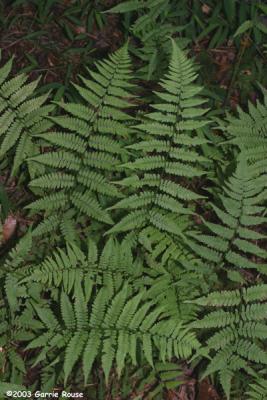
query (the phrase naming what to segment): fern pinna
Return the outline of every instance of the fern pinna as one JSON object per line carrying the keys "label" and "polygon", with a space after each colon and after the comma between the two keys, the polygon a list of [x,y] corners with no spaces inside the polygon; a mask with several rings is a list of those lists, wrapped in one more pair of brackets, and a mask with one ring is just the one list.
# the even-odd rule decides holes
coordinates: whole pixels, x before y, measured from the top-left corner
{"label": "fern pinna", "polygon": [[75,244],[68,243],[65,250],[58,248],[51,255],[46,257],[40,264],[31,265],[27,262],[24,268],[20,266],[18,277],[19,285],[37,282],[48,288],[62,288],[69,295],[74,288],[86,279],[90,279],[93,283],[105,286],[110,293],[115,293],[125,281],[136,291],[145,290],[147,298],[154,301],[160,307],[165,310],[165,315],[184,321],[190,321],[195,317],[197,309],[195,305],[183,303],[189,297],[196,297],[208,291],[204,282],[199,282],[208,271],[202,270],[200,265],[195,265],[185,260],[165,267],[159,263],[156,263],[152,256],[142,257],[138,256],[134,257],[130,248],[126,248],[125,243],[121,243],[110,237],[101,252],[95,242],[89,239],[87,245],[87,251],[83,251]]}
{"label": "fern pinna", "polygon": [[[96,290],[89,279],[84,281],[85,290],[76,285],[74,304],[63,290],[61,294],[61,318],[56,317],[50,308],[42,308],[37,305],[33,305],[39,320],[42,324],[42,328],[39,332],[39,337],[28,344],[27,349],[43,348],[38,356],[39,360],[49,357],[50,352],[62,353],[63,359],[64,378],[66,382],[76,363],[82,360],[84,379],[86,383],[95,359],[100,356],[103,370],[107,381],[114,361],[119,375],[124,367],[129,355],[133,364],[137,364],[137,351],[141,346],[148,363],[153,365],[154,351],[159,352],[159,358],[163,361],[172,357],[189,357],[194,349],[198,347],[198,342],[193,334],[181,324],[177,324],[176,320],[165,318],[160,308],[155,306],[153,301],[146,301],[145,293],[141,291],[136,294],[126,284],[116,293],[110,293],[105,286]],[[58,361],[62,360],[61,355]]]}
{"label": "fern pinna", "polygon": [[[20,268],[20,283],[31,282],[39,282],[48,287],[62,287],[67,294],[71,293],[75,286],[82,283],[84,279],[90,279],[96,284],[101,284],[107,287],[110,292],[115,292],[125,281],[129,282],[135,287],[144,287],[142,280],[145,270],[139,258],[134,259],[130,249],[126,249],[117,241],[111,237],[106,243],[100,253],[97,245],[93,240],[89,239],[87,245],[87,251],[82,251],[77,245],[68,243],[65,250],[58,248],[51,255],[47,257],[39,264],[32,266],[28,264],[25,269]],[[145,283],[149,284],[149,280]]]}
{"label": "fern pinna", "polygon": [[205,172],[200,163],[206,160],[199,153],[197,149],[200,145],[206,143],[205,139],[198,137],[197,130],[207,125],[208,121],[200,117],[208,111],[201,107],[205,101],[199,95],[202,89],[193,83],[197,77],[192,64],[173,42],[173,50],[168,73],[161,82],[162,92],[156,92],[157,98],[162,102],[150,105],[155,111],[148,114],[143,123],[138,125],[137,129],[144,133],[144,140],[127,147],[133,151],[134,160],[122,166],[134,172],[119,183],[134,193],[116,204],[111,208],[129,211],[116,225],[110,229],[109,233],[127,232],[133,230],[137,233],[152,225],[155,231],[162,231],[168,235],[180,236],[183,232],[176,221],[177,215],[190,214],[189,203],[203,197],[186,187],[192,178],[203,176]]}
{"label": "fern pinna", "polygon": [[263,367],[267,365],[267,353],[263,343],[267,338],[267,328],[266,324],[267,312],[267,284],[260,284],[239,290],[214,292],[205,297],[199,298],[193,302],[208,309],[216,307],[216,311],[210,311],[201,319],[196,320],[193,324],[194,327],[203,331],[208,331],[208,337],[206,340],[206,347],[201,347],[201,353],[211,356],[211,360],[205,372],[204,376],[210,375],[217,371],[219,372],[220,381],[229,400],[231,392],[231,382],[236,372],[242,369],[249,373],[253,365],[258,368],[261,363]]}
{"label": "fern pinna", "polygon": [[256,106],[249,102],[248,107],[248,112],[243,111],[241,108],[238,108],[238,118],[228,114],[228,122],[225,130],[230,138],[228,143],[237,145],[250,163],[256,163],[259,171],[262,172],[267,171],[267,164],[266,160],[267,148],[267,91],[263,90],[264,99],[263,103],[259,102],[258,100]]}
{"label": "fern pinna", "polygon": [[[11,175],[16,175],[19,170],[20,166],[24,163],[27,158],[39,153],[38,134],[43,133],[52,127],[53,123],[46,118],[54,108],[53,104],[48,105],[44,105],[49,96],[49,93],[38,97],[34,97],[34,93],[40,79],[27,84],[27,75],[23,73],[12,78],[8,79],[12,68],[12,58],[0,70],[0,160],[12,153],[13,160],[12,164]],[[30,170],[31,174],[34,174],[34,170]]]}
{"label": "fern pinna", "polygon": [[260,376],[255,373],[252,375],[255,379],[250,383],[248,391],[246,393],[246,399],[249,400],[264,400],[267,396],[267,382],[260,374]]}
{"label": "fern pinna", "polygon": [[242,277],[238,274],[244,269],[250,269],[262,272],[266,269],[267,251],[259,245],[261,240],[266,239],[264,232],[264,225],[266,222],[264,202],[266,201],[267,195],[265,188],[266,186],[266,174],[258,174],[258,169],[255,170],[253,166],[249,166],[241,154],[240,159],[235,172],[229,180],[224,185],[223,191],[219,197],[220,205],[211,204],[213,210],[219,223],[210,222],[203,219],[203,224],[200,232],[191,232],[187,234],[193,239],[188,241],[190,247],[203,259],[209,262],[216,268],[225,271],[231,279],[242,281]]}
{"label": "fern pinna", "polygon": [[89,70],[92,80],[81,77],[83,85],[74,85],[83,100],[82,104],[66,103],[60,103],[60,107],[68,114],[50,118],[61,130],[41,134],[39,138],[56,147],[54,151],[47,151],[40,155],[29,160],[30,164],[37,163],[47,167],[46,173],[31,181],[30,187],[42,189],[44,193],[42,198],[32,203],[29,207],[35,211],[45,210],[50,213],[51,217],[46,219],[35,234],[47,232],[60,225],[63,233],[70,230],[69,225],[73,225],[77,215],[86,215],[90,219],[99,221],[106,224],[112,224],[112,219],[105,209],[112,198],[122,197],[115,185],[111,184],[111,178],[116,176],[117,168],[120,163],[124,153],[123,144],[129,137],[132,117],[122,110],[134,105],[127,100],[131,97],[127,90],[133,86],[129,81],[131,77],[130,69],[131,65],[126,46],[120,49],[107,60],[96,64],[97,72]]}

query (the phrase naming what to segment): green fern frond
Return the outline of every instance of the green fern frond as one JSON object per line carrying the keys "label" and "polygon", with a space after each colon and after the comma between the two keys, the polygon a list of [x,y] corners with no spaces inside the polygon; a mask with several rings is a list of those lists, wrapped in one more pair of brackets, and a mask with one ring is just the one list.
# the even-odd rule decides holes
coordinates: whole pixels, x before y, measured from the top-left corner
{"label": "green fern frond", "polygon": [[217,224],[203,220],[202,232],[192,232],[188,234],[194,240],[188,240],[188,244],[201,258],[210,262],[216,267],[224,268],[228,270],[231,268],[240,270],[242,268],[255,269],[263,272],[266,265],[267,253],[265,249],[259,246],[259,241],[267,237],[257,229],[266,224],[265,209],[262,202],[267,198],[264,194],[264,190],[266,183],[266,174],[256,176],[253,167],[248,165],[244,158],[240,158],[236,171],[224,186],[223,192],[220,196],[221,207],[211,204],[218,220]]}
{"label": "green fern frond", "polygon": [[249,400],[264,400],[267,396],[267,380],[263,378],[257,377],[254,382],[251,383],[250,382],[248,391],[246,393],[246,399]]}
{"label": "green fern frond", "polygon": [[106,12],[117,13],[123,13],[131,11],[136,11],[137,17],[136,21],[132,24],[131,31],[141,45],[133,49],[133,53],[140,59],[142,67],[137,71],[137,77],[142,79],[153,80],[158,79],[167,68],[167,61],[171,48],[169,38],[176,35],[175,40],[179,45],[185,46],[190,41],[187,39],[181,39],[177,37],[177,33],[185,29],[185,26],[177,26],[170,24],[170,20],[167,16],[172,15],[173,11],[173,6],[171,1],[167,0],[149,0],[144,2],[136,0],[131,0],[120,3]]}
{"label": "green fern frond", "polygon": [[33,97],[39,81],[39,79],[30,83],[26,83],[27,77],[24,73],[13,78],[9,79],[9,75],[12,67],[12,60],[9,60],[0,70],[0,158],[3,158],[12,153],[13,159],[11,174],[13,176],[17,174],[21,166],[27,158],[39,152],[38,142],[34,136],[39,132],[45,133],[53,124],[45,118],[54,110],[54,105],[44,105],[50,93],[37,97]]}
{"label": "green fern frond", "polygon": [[267,171],[266,155],[267,147],[267,96],[264,96],[264,102],[263,104],[258,101],[256,105],[254,105],[249,101],[248,108],[248,112],[243,111],[241,108],[238,108],[238,118],[232,116],[228,116],[228,124],[226,129],[231,138],[228,143],[237,145],[240,149],[245,157],[252,163],[254,163],[261,160],[261,164],[259,164],[259,171]]}
{"label": "green fern frond", "polygon": [[30,267],[24,272],[26,276],[21,281],[21,283],[28,282],[37,282],[54,287],[63,287],[65,292],[69,293],[74,289],[76,285],[83,281],[89,285],[99,284],[101,283],[107,287],[111,293],[118,289],[121,285],[123,281],[130,280],[134,285],[138,286],[138,281],[141,277],[142,269],[138,266],[138,262],[134,260],[130,251],[116,241],[110,238],[99,255],[96,246],[90,239],[88,243],[88,253],[87,255],[76,245],[72,242],[68,242],[66,252],[61,249],[54,251],[52,255],[47,257],[41,264]]}
{"label": "green fern frond", "polygon": [[205,297],[197,299],[192,302],[207,308],[212,307],[216,307],[217,311],[206,311],[206,315],[201,319],[196,319],[192,326],[198,329],[204,330],[208,330],[208,337],[206,340],[206,349],[211,356],[211,360],[205,372],[205,376],[209,375],[215,372],[219,372],[222,385],[229,400],[230,396],[231,380],[235,372],[241,369],[248,370],[248,366],[252,363],[256,366],[267,364],[267,355],[264,343],[267,338],[266,315],[267,308],[266,297],[266,284],[252,286],[239,290],[218,292],[214,292]]}
{"label": "green fern frond", "polygon": [[[54,321],[54,316],[46,309],[35,308],[39,317],[43,323],[44,332],[49,332],[49,337],[54,337],[63,330],[68,340],[64,355],[64,374],[66,382],[76,363],[82,359],[84,376],[86,382],[92,366],[97,356],[101,357],[101,362],[107,381],[113,363],[116,362],[119,375],[125,365],[126,359],[130,356],[135,364],[137,348],[141,347],[148,362],[153,365],[154,352],[157,352],[161,360],[169,359],[173,356],[180,357],[188,357],[198,346],[198,342],[193,334],[175,321],[162,317],[162,310],[154,307],[152,302],[145,301],[143,292],[130,296],[126,285],[111,298],[107,288],[102,288],[95,297],[87,299],[93,303],[89,307],[80,288],[74,302],[75,326],[70,325],[73,314],[73,308],[68,298],[64,293],[61,298],[62,304],[63,320]],[[48,349],[52,347],[56,348],[57,344],[48,339],[44,346]],[[63,351],[59,346],[58,350]],[[87,320],[87,315],[91,316]],[[168,343],[168,352],[166,352]]]}
{"label": "green fern frond", "polygon": [[[30,184],[32,189],[37,188],[43,192],[43,198],[32,203],[28,207],[36,211],[44,209],[46,202],[55,197],[51,211],[60,210],[63,219],[64,213],[74,209],[77,213],[73,217],[73,224],[77,216],[84,215],[91,220],[96,220],[108,224],[112,224],[112,220],[107,211],[104,210],[106,204],[111,201],[112,197],[120,198],[121,196],[116,186],[111,183],[111,177],[118,173],[118,167],[122,161],[122,155],[126,153],[122,146],[129,140],[133,118],[124,111],[134,105],[128,100],[133,97],[128,91],[132,86],[129,81],[132,77],[130,69],[131,64],[126,45],[112,55],[107,60],[96,63],[96,71],[88,71],[93,80],[81,77],[82,85],[74,85],[84,104],[64,103],[58,104],[66,114],[50,118],[50,120],[61,129],[48,133],[40,133],[36,135],[49,146],[54,145],[54,151],[50,148],[42,154],[28,159],[29,165],[40,165],[46,169],[45,173],[33,180]],[[51,193],[56,189],[61,191],[56,194]]]}
{"label": "green fern frond", "polygon": [[170,391],[174,390],[178,391],[180,385],[182,385],[185,380],[183,376],[182,366],[178,363],[172,362],[161,363],[163,362],[156,362],[153,369],[152,369],[147,366],[142,367],[135,372],[133,378],[137,379],[136,392],[141,394],[146,393],[146,397],[150,399],[162,399],[168,389]]}
{"label": "green fern frond", "polygon": [[200,107],[205,102],[200,96],[196,97],[202,89],[194,84],[196,77],[192,63],[186,57],[178,47],[173,42],[173,50],[168,72],[161,82],[162,92],[155,92],[161,103],[151,105],[156,111],[146,115],[144,123],[138,125],[137,128],[145,133],[143,141],[129,146],[132,150],[137,151],[136,159],[122,166],[134,173],[120,182],[121,186],[125,186],[135,189],[135,194],[121,201],[111,208],[120,209],[129,209],[129,214],[124,216],[115,226],[110,229],[108,233],[116,233],[134,230],[138,233],[148,226],[152,226],[157,230],[164,232],[168,236],[184,236],[178,225],[172,222],[176,215],[191,214],[188,206],[191,202],[203,197],[184,185],[184,177],[189,181],[193,178],[201,176],[206,173],[201,164],[204,159],[196,147],[206,142],[202,139],[198,138],[197,133],[198,129],[208,124],[207,120],[199,119],[207,110]]}

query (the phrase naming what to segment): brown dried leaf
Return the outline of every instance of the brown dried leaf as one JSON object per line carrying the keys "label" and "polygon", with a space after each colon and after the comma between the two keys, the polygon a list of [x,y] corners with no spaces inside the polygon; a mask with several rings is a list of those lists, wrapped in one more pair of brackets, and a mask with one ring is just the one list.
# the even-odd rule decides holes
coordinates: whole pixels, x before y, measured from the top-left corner
{"label": "brown dried leaf", "polygon": [[209,380],[208,379],[204,379],[204,380],[200,382],[198,390],[198,394],[196,398],[196,400],[220,400],[220,398],[214,386],[210,384]]}
{"label": "brown dried leaf", "polygon": [[3,232],[2,230],[3,238],[3,242],[5,242],[9,240],[14,234],[16,230],[17,224],[17,220],[14,216],[10,215],[5,219],[3,226]]}
{"label": "brown dried leaf", "polygon": [[204,3],[201,8],[203,13],[207,15],[210,14],[211,10],[211,7]]}

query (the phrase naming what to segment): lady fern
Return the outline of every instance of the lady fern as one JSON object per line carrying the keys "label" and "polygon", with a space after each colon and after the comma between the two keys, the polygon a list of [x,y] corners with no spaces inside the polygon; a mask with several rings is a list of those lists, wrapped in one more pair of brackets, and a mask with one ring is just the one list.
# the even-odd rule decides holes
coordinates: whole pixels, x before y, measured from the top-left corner
{"label": "lady fern", "polygon": [[200,118],[208,111],[201,107],[206,100],[197,95],[201,92],[201,88],[193,83],[197,77],[192,64],[173,42],[173,50],[168,73],[160,83],[163,91],[156,92],[157,98],[162,102],[151,105],[155,111],[146,116],[143,123],[138,125],[137,129],[143,133],[144,140],[127,147],[136,155],[134,160],[122,166],[133,173],[119,183],[135,193],[113,205],[112,209],[128,210],[126,214],[108,233],[135,231],[139,235],[147,226],[152,226],[154,230],[163,232],[168,236],[183,236],[182,230],[175,220],[178,215],[191,214],[189,204],[204,197],[194,192],[184,181],[189,182],[194,178],[202,176],[206,173],[201,164],[205,160],[198,151],[198,147],[207,141],[197,135],[197,130],[208,124],[207,120]]}
{"label": "lady fern", "polygon": [[146,298],[153,301],[169,316],[182,321],[191,321],[195,316],[198,309],[195,305],[183,303],[187,299],[196,297],[206,292],[208,288],[203,283],[203,277],[209,273],[209,280],[214,279],[210,271],[205,270],[201,265],[181,259],[179,263],[174,263],[165,266],[155,262],[152,256],[141,257],[141,256],[134,257],[130,248],[125,248],[124,242],[120,243],[111,237],[105,244],[101,252],[94,241],[88,240],[87,251],[82,251],[76,244],[67,244],[66,250],[60,249],[55,250],[52,255],[45,258],[40,264],[34,265],[28,264],[24,267],[19,269],[18,282],[20,286],[27,285],[37,282],[49,289],[60,288],[68,294],[72,293],[76,286],[82,284],[85,280],[93,285],[102,285],[106,287],[110,294],[115,293],[125,281],[135,291],[146,290]]}
{"label": "lady fern", "polygon": [[111,238],[105,244],[101,252],[96,244],[93,240],[89,239],[87,245],[87,252],[82,251],[76,244],[67,244],[66,250],[60,249],[55,250],[52,255],[47,257],[40,264],[31,266],[27,265],[25,269],[20,269],[21,278],[20,283],[40,282],[48,288],[61,287],[68,294],[72,292],[76,285],[81,284],[85,279],[89,279],[92,283],[105,285],[112,294],[121,286],[122,282],[128,281],[132,285],[136,287],[143,287],[142,280],[145,270],[139,258],[134,259],[130,249],[126,249],[119,243]]}
{"label": "lady fern", "polygon": [[267,149],[267,91],[263,88],[263,103],[257,102],[257,104],[248,103],[248,112],[243,111],[239,106],[238,111],[238,117],[228,116],[228,122],[225,129],[230,138],[228,143],[237,145],[250,163],[255,163],[258,170],[266,173],[267,169],[266,157]]}
{"label": "lady fern", "polygon": [[254,381],[249,386],[249,388],[247,392],[246,393],[246,399],[249,400],[264,400],[267,396],[267,380],[261,377],[256,377]]}
{"label": "lady fern", "polygon": [[[62,112],[56,115],[48,114],[55,106],[44,106],[45,97],[33,98],[36,82],[27,85],[25,75],[8,80],[11,61],[1,69],[0,99],[3,155],[15,154],[12,170],[16,174],[26,157],[32,178],[30,185],[33,201],[27,208],[42,215],[43,220],[19,240],[17,245],[0,263],[0,370],[6,383],[29,386],[32,391],[39,385],[45,392],[57,387],[78,387],[91,398],[90,387],[111,377],[109,388],[122,379],[129,379],[127,398],[133,395],[131,367],[150,372],[145,392],[141,388],[143,399],[149,391],[152,398],[163,398],[165,392],[177,387],[182,365],[193,362],[194,376],[201,376],[201,367],[207,366],[204,375],[218,376],[227,398],[235,399],[239,390],[248,399],[264,398],[266,390],[266,278],[266,172],[265,159],[254,138],[265,149],[266,104],[249,105],[249,113],[240,112],[239,118],[228,118],[228,143],[222,143],[220,135],[210,133],[200,86],[194,83],[197,77],[193,64],[174,42],[168,71],[151,105],[153,111],[144,116],[132,109],[130,61],[126,45],[106,60],[98,62],[95,70],[89,72],[92,79],[81,78],[81,85],[75,85],[80,102],[58,104]],[[217,177],[213,162],[224,161],[225,173]],[[28,371],[39,371],[31,388]],[[157,4],[164,5],[158,0],[146,2],[156,13]],[[130,1],[126,5],[142,7],[144,3]],[[236,156],[226,165],[225,154]],[[195,189],[205,185],[205,191]],[[58,246],[51,251],[55,240]]]}
{"label": "lady fern", "polygon": [[85,281],[86,290],[84,292],[81,286],[76,287],[74,304],[65,292],[61,292],[61,316],[59,320],[49,308],[41,308],[37,305],[34,307],[39,318],[43,325],[39,338],[35,339],[27,345],[28,350],[42,346],[41,355],[53,351],[60,352],[64,351],[64,376],[66,382],[76,363],[81,360],[83,364],[84,379],[86,383],[93,364],[99,354],[101,362],[107,381],[114,361],[115,361],[119,375],[125,365],[127,356],[131,358],[133,364],[137,364],[137,349],[140,345],[149,364],[153,365],[154,349],[158,352],[161,360],[170,359],[174,354],[178,357],[188,357],[198,345],[197,339],[180,324],[162,317],[162,309],[154,307],[153,301],[143,301],[144,295],[142,291],[133,295],[126,284],[115,294],[111,296],[110,292],[104,287],[98,289],[96,293],[92,286]]}
{"label": "lady fern", "polygon": [[[53,104],[48,105],[44,105],[50,94],[48,93],[38,97],[34,97],[34,93],[40,79],[26,84],[27,78],[26,74],[21,74],[9,79],[9,75],[12,67],[12,58],[0,70],[0,159],[2,159],[11,153],[13,159],[11,173],[13,176],[17,174],[21,165],[25,162],[27,158],[39,153],[38,134],[44,133],[52,127],[53,123],[46,118],[54,108]],[[34,174],[34,170],[30,170],[31,174]]]}
{"label": "lady fern", "polygon": [[[42,190],[44,194],[42,198],[29,205],[30,209],[36,211],[45,210],[52,215],[49,220],[44,220],[40,232],[47,232],[56,227],[60,227],[63,234],[65,229],[67,216],[69,225],[75,226],[74,220],[80,215],[86,216],[91,220],[96,220],[106,224],[112,224],[112,219],[105,209],[112,198],[120,198],[121,196],[116,186],[111,183],[111,177],[115,177],[124,154],[123,143],[129,140],[132,117],[123,111],[133,105],[128,101],[131,96],[127,90],[132,88],[130,67],[131,65],[126,45],[106,60],[98,62],[96,66],[98,72],[89,71],[92,81],[81,76],[82,86],[74,84],[82,100],[81,104],[67,103],[60,103],[60,107],[67,114],[49,118],[57,125],[59,130],[50,132],[46,134],[40,134],[40,138],[55,147],[55,151],[47,151],[40,155],[29,160],[30,165],[39,164],[46,167],[46,172],[30,182],[30,188]],[[55,212],[59,213],[55,219]]]}
{"label": "lady fern", "polygon": [[202,306],[208,309],[215,308],[215,311],[209,311],[203,318],[196,320],[193,324],[194,328],[205,330],[209,333],[206,342],[206,346],[201,351],[205,351],[212,358],[205,372],[204,377],[215,372],[219,372],[220,380],[228,399],[230,398],[231,382],[236,372],[242,369],[249,372],[251,367],[254,363],[256,367],[267,364],[267,355],[264,343],[267,337],[266,315],[267,307],[267,284],[262,284],[239,290],[231,291],[213,292],[206,297],[195,300],[194,303]]}
{"label": "lady fern", "polygon": [[203,259],[209,262],[216,268],[223,269],[231,275],[234,270],[239,272],[243,269],[253,269],[264,273],[266,266],[267,253],[265,249],[259,245],[261,240],[266,239],[263,226],[266,222],[264,202],[267,194],[266,189],[266,174],[258,175],[254,168],[249,166],[243,157],[241,157],[234,174],[224,185],[223,192],[219,197],[221,205],[211,204],[218,221],[217,223],[210,222],[203,219],[203,228],[199,233],[192,232],[188,234],[192,239],[187,242],[192,249]]}
{"label": "lady fern", "polygon": [[[169,38],[184,30],[185,26],[176,25],[176,23],[172,24],[170,22],[177,11],[175,2],[168,0],[150,0],[143,2],[130,0],[119,4],[106,11],[112,13],[122,13],[135,12],[137,17],[131,28],[133,34],[141,44],[140,48],[135,47],[132,51],[135,56],[139,57],[142,67],[136,73],[138,78],[149,80],[155,80],[162,76],[167,67],[167,62],[171,48]],[[181,38],[176,36],[174,41],[182,47],[189,41],[187,38]],[[181,8],[185,7],[181,4]]]}

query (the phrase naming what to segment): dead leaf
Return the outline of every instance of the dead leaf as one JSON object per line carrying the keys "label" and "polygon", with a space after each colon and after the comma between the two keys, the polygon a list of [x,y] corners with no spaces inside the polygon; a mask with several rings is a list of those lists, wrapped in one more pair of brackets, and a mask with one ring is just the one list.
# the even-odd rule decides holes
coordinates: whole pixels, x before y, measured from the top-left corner
{"label": "dead leaf", "polygon": [[196,398],[196,400],[220,400],[220,398],[216,390],[213,385],[211,385],[208,379],[204,379],[204,380],[200,382],[198,390],[198,394]]}
{"label": "dead leaf", "polygon": [[201,8],[203,13],[207,15],[210,14],[211,10],[211,7],[206,4],[203,4]]}
{"label": "dead leaf", "polygon": [[12,214],[5,219],[3,226],[3,232],[2,230],[3,238],[3,242],[5,242],[9,240],[12,237],[16,230],[17,224],[17,220]]}

